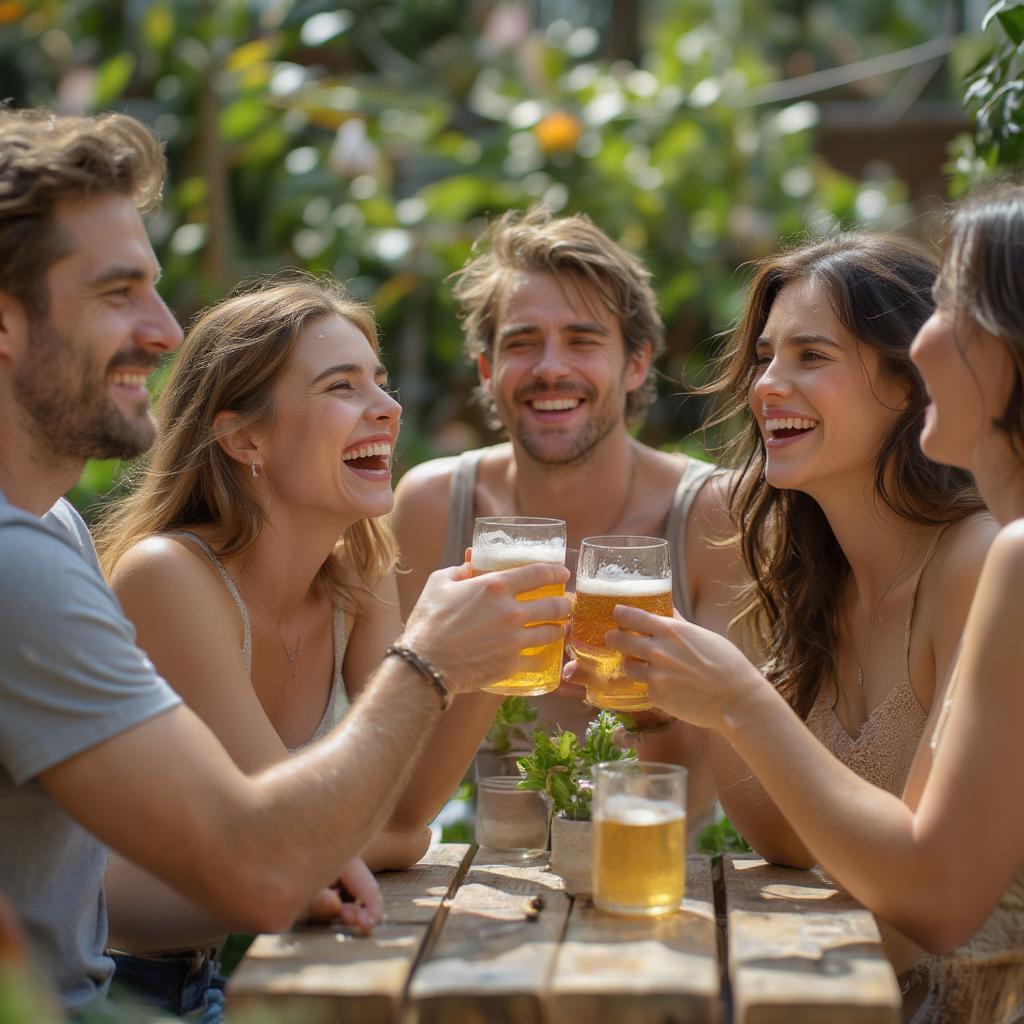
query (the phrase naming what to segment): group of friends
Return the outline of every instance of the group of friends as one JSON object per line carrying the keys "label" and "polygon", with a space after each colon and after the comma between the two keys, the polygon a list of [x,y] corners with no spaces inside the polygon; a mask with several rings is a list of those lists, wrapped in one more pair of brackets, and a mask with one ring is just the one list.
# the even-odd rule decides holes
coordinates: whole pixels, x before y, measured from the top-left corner
{"label": "group of friends", "polygon": [[[515,595],[568,580],[566,568],[540,564],[473,577],[465,560],[476,515],[542,515],[565,519],[569,548],[597,533],[665,536],[673,552],[675,618],[620,607],[607,641],[650,692],[655,712],[636,719],[640,756],[688,764],[691,808],[718,800],[757,852],[783,865],[820,866],[879,917],[915,1021],[1024,1021],[1024,816],[1012,809],[1024,768],[1024,651],[1017,637],[1024,600],[1024,188],[1006,183],[960,203],[949,220],[940,264],[927,248],[891,234],[841,234],[791,248],[761,262],[710,385],[735,432],[721,469],[637,442],[665,339],[648,271],[583,215],[555,218],[542,209],[496,218],[453,283],[483,402],[509,441],[412,468],[392,492],[391,464],[402,411],[389,386],[371,310],[333,281],[291,273],[245,286],[198,316],[185,336],[157,292],[159,268],[142,219],[159,201],[166,170],[160,145],[144,125],[121,114],[82,118],[6,109],[0,124],[0,891],[68,1015],[102,1004],[113,978],[169,1012],[212,1023],[224,1012],[217,954],[228,930],[280,931],[303,916],[372,929],[383,912],[373,871],[413,865],[427,849],[430,822],[463,775],[501,700],[479,688],[516,670],[521,649],[563,638],[572,605],[563,596],[520,602]],[[88,458],[142,455],[130,493],[109,507],[93,537],[64,495]],[[569,684],[541,702],[544,719],[575,728],[588,712]],[[150,414],[147,378],[170,351],[178,350],[158,405],[158,428]]]}

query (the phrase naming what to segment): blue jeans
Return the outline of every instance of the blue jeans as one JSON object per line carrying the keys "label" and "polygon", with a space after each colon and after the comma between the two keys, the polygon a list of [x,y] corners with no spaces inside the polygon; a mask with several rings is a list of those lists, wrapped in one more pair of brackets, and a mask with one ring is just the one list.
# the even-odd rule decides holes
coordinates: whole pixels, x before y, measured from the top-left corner
{"label": "blue jeans", "polygon": [[114,983],[149,1005],[159,1008],[163,1012],[184,1018],[197,1024],[224,1024],[224,993],[225,979],[219,975],[219,964],[213,951],[204,950],[178,955],[146,957],[120,953],[111,953],[116,966]]}

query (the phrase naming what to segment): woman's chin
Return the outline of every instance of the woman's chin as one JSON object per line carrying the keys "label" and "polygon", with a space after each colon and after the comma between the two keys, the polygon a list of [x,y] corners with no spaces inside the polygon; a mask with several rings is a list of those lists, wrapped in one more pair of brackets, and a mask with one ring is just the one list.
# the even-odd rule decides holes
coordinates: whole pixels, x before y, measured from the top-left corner
{"label": "woman's chin", "polygon": [[962,451],[957,451],[953,445],[943,443],[942,437],[932,416],[929,416],[920,436],[920,444],[923,454],[931,461],[941,464],[970,470],[969,459],[966,453]]}

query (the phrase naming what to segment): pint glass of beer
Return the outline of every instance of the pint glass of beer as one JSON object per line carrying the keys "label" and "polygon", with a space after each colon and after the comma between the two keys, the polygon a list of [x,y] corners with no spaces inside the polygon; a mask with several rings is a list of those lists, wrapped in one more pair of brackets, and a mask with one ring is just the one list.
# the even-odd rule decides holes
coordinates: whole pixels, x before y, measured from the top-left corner
{"label": "pint glass of beer", "polygon": [[670,913],[679,909],[685,893],[685,813],[686,769],[676,765],[651,762],[617,761],[595,766],[592,811],[594,826],[594,860],[593,899],[599,910],[629,916],[653,916]]}
{"label": "pint glass of beer", "polygon": [[[475,522],[471,561],[473,575],[540,562],[564,564],[566,545],[565,521],[533,517],[478,517]],[[545,646],[526,648],[522,651],[525,660],[523,669],[509,678],[485,687],[488,692],[512,696],[528,696],[549,693],[556,689],[560,681],[564,646],[560,639]],[[519,600],[564,595],[564,583],[540,588],[518,595]]]}
{"label": "pint glass of beer", "polygon": [[587,703],[610,710],[632,712],[651,708],[647,685],[633,680],[623,673],[621,654],[610,650],[604,644],[605,633],[617,627],[611,612],[617,604],[630,605],[664,616],[672,616],[672,583],[668,543],[665,539],[637,536],[598,536],[584,539],[581,544],[576,573],[576,597],[570,642],[586,686]]}

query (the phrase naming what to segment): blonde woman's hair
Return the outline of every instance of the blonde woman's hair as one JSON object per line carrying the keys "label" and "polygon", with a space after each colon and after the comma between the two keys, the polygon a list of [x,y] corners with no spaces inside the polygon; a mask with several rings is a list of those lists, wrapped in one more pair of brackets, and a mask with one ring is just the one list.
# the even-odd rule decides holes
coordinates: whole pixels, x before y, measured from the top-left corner
{"label": "blonde woman's hair", "polygon": [[[265,524],[266,513],[243,480],[248,469],[229,456],[220,446],[213,420],[224,410],[237,414],[231,429],[274,423],[273,388],[293,352],[298,336],[309,322],[341,316],[361,331],[376,354],[380,350],[372,309],[352,298],[336,280],[291,272],[251,284],[200,314],[190,328],[157,406],[158,440],[137,473],[137,487],[127,496],[112,504],[95,533],[103,569],[108,576],[126,551],[148,535],[212,525],[226,540],[217,551],[222,557],[241,553],[251,546]],[[347,528],[319,572],[316,584],[336,602],[351,611],[352,569],[361,587],[368,591],[395,565],[396,545],[389,527],[378,519],[364,519]]]}

